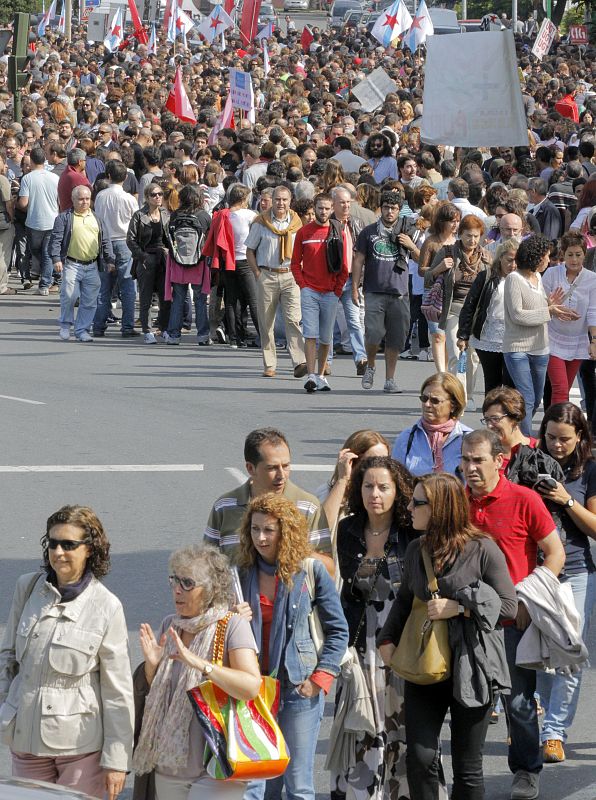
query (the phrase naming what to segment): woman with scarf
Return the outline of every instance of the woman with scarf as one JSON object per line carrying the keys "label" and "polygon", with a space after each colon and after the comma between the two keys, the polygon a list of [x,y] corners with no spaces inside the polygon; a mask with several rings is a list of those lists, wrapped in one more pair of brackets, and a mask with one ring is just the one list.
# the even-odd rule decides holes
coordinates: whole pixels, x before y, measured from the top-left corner
{"label": "woman with scarf", "polygon": [[[456,374],[460,357],[460,350],[457,345],[457,335],[460,314],[469,291],[478,274],[490,266],[491,259],[489,254],[479,245],[485,231],[484,223],[474,215],[470,214],[462,219],[458,227],[458,238],[454,245],[445,246],[439,250],[425,275],[425,288],[430,288],[439,276],[443,276],[443,299],[442,310],[438,324],[439,329],[445,331],[448,363],[447,368],[452,374]],[[475,410],[473,395],[476,372],[479,361],[473,348],[468,347],[465,373],[466,381],[466,396],[470,410]]]}
{"label": "woman with scarf", "polygon": [[254,639],[247,620],[236,614],[228,622],[225,633],[223,667],[212,663],[214,639],[218,622],[228,613],[233,596],[232,576],[227,558],[210,546],[191,545],[172,553],[169,562],[169,582],[172,589],[175,612],[164,619],[156,635],[148,624],[141,625],[140,641],[144,656],[144,676],[148,689],[140,734],[133,760],[133,767],[139,777],[154,771],[155,800],[241,800],[247,785],[244,781],[217,781],[208,776],[203,765],[205,740],[186,692],[207,678],[234,698],[248,700],[257,696],[261,682]]}
{"label": "woman with scarf", "polygon": [[[251,500],[240,529],[240,580],[245,601],[237,610],[251,620],[252,629],[259,648],[261,673],[276,676],[280,681],[280,706],[278,721],[291,754],[290,764],[282,777],[268,781],[253,781],[248,787],[244,800],[260,800],[264,797],[279,798],[284,785],[287,797],[314,800],[314,761],[325,696],[339,672],[348,641],[348,628],[333,581],[321,562],[312,557],[305,518],[293,502],[275,494],[265,494]],[[324,636],[323,646],[318,654],[308,621],[312,605],[317,609]]]}
{"label": "woman with scarf", "polygon": [[420,420],[397,435],[392,452],[392,457],[404,465],[414,475],[422,475],[433,472],[445,471],[455,475],[461,459],[461,451],[463,436],[472,430],[460,422],[465,406],[465,397],[462,384],[457,378],[449,373],[438,373],[426,379],[422,386],[419,398],[422,406],[422,414]]}
{"label": "woman with scarf", "polygon": [[45,535],[41,538],[43,571],[23,575],[18,580],[0,651],[0,732],[12,755],[12,774],[16,777],[44,781],[84,792],[86,796],[115,800],[123,789],[132,753],[134,708],[126,623],[121,603],[100,581],[110,569],[110,544],[100,521],[91,508],[79,506],[64,506],[48,518]]}

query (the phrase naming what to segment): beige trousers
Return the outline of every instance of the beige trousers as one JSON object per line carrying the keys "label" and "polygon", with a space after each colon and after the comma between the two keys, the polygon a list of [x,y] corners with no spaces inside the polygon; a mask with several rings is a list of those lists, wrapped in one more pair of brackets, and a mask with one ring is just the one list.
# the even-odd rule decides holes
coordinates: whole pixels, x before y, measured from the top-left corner
{"label": "beige trousers", "polygon": [[8,267],[10,263],[14,233],[14,227],[12,223],[8,229],[0,231],[0,294],[5,293],[8,286]]}
{"label": "beige trousers", "polygon": [[257,283],[257,305],[259,328],[264,365],[265,369],[275,369],[277,361],[274,332],[274,325],[277,307],[281,304],[289,353],[294,367],[305,362],[304,347],[304,341],[300,327],[301,313],[300,291],[291,272],[280,274],[270,270],[261,270]]}

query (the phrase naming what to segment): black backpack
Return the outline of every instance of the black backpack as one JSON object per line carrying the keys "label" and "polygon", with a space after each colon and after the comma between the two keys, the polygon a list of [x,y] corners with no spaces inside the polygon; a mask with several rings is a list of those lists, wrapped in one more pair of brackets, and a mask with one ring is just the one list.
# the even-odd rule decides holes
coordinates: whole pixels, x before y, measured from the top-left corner
{"label": "black backpack", "polygon": [[201,258],[201,254],[205,239],[205,233],[198,220],[193,216],[182,214],[175,214],[169,224],[169,237],[172,256],[177,263],[183,267],[191,268],[197,266]]}

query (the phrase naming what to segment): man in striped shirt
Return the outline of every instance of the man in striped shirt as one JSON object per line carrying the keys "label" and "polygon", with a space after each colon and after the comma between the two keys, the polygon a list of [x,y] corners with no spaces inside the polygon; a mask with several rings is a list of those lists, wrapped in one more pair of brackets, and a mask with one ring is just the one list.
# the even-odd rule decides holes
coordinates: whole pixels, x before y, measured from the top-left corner
{"label": "man in striped shirt", "polygon": [[317,498],[290,482],[290,452],[287,440],[282,432],[273,428],[265,428],[252,431],[245,440],[244,455],[249,479],[239,487],[226,493],[216,500],[211,511],[203,538],[205,543],[215,546],[235,563],[239,544],[239,531],[244,514],[251,499],[269,492],[280,494],[294,503],[306,518],[309,530],[309,540],[315,551],[313,555],[324,563],[331,575],[334,570],[331,554],[331,539],[326,516]]}

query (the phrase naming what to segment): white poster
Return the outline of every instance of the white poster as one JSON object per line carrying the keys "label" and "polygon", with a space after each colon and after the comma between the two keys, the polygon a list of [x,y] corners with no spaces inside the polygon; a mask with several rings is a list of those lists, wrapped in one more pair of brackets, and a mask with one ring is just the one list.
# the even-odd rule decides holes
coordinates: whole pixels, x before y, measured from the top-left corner
{"label": "white poster", "polygon": [[517,68],[514,40],[511,31],[499,32],[479,32],[430,37],[427,41],[427,54],[421,135],[424,143],[474,147],[527,145],[528,135]]}
{"label": "white poster", "polygon": [[381,106],[386,98],[387,94],[397,91],[397,85],[380,66],[372,72],[366,79],[362,81],[352,88],[351,93],[356,96],[362,108],[366,112],[372,112]]}
{"label": "white poster", "polygon": [[250,112],[254,107],[254,97],[253,93],[251,75],[241,70],[231,68],[229,71],[230,87],[230,91],[233,107],[237,108]]}
{"label": "white poster", "polygon": [[534,56],[540,60],[546,55],[547,55],[553,42],[557,32],[557,27],[549,19],[545,18],[542,23],[537,37],[531,51]]}

